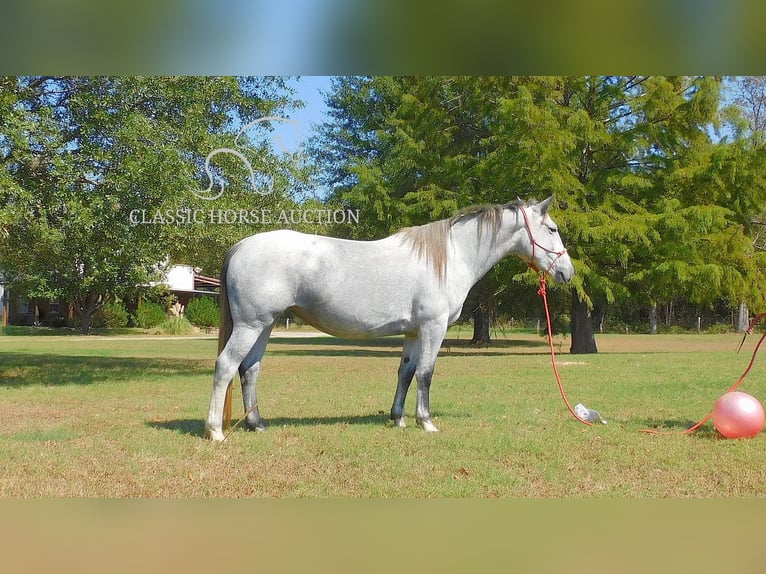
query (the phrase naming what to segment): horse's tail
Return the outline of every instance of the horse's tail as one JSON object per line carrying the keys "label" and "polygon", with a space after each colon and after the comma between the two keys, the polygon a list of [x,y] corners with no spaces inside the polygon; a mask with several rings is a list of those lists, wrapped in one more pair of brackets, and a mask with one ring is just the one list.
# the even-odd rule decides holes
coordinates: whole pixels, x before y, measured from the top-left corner
{"label": "horse's tail", "polygon": [[[234,250],[230,250],[225,259],[220,274],[220,312],[218,342],[218,354],[220,355],[227,343],[232,333],[233,325],[227,290],[227,280],[226,280],[229,263]],[[230,428],[232,413],[232,381],[229,381],[224,401],[223,420],[223,430]]]}

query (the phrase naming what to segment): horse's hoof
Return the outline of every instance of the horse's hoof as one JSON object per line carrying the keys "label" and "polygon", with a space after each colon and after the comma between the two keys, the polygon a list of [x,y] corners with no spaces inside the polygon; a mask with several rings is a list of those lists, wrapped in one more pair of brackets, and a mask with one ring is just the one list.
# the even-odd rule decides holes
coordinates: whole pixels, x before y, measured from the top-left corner
{"label": "horse's hoof", "polygon": [[397,428],[406,428],[406,425],[404,417],[398,417],[400,418],[393,419],[393,426]]}
{"label": "horse's hoof", "polygon": [[267,427],[267,425],[262,421],[255,424],[247,423],[247,426],[248,430],[258,432],[262,432],[266,431]]}
{"label": "horse's hoof", "polygon": [[226,438],[222,431],[213,429],[206,426],[205,433],[205,437],[209,439],[214,442],[223,442]]}
{"label": "horse's hoof", "polygon": [[424,431],[429,432],[438,432],[438,428],[429,420],[421,420],[423,421],[418,421],[418,424]]}

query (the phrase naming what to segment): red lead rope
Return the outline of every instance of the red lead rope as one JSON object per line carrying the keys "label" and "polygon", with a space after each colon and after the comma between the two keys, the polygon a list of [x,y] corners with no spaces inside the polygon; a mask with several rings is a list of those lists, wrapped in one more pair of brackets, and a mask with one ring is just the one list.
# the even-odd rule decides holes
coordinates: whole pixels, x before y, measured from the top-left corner
{"label": "red lead rope", "polygon": [[582,418],[578,415],[571,405],[566,395],[557,366],[556,361],[553,341],[551,321],[547,297],[546,273],[540,273],[540,286],[538,293],[543,299],[546,318],[547,334],[551,358],[551,362],[561,396],[572,416],[582,423],[592,427],[593,423]]}

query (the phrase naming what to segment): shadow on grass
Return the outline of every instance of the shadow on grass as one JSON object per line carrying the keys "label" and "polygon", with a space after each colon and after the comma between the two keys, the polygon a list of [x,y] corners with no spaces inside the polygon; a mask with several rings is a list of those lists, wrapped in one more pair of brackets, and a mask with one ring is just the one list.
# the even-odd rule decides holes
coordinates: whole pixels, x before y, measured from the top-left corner
{"label": "shadow on grass", "polygon": [[[47,353],[3,352],[0,356],[0,386],[19,387],[34,385],[88,385],[103,382],[117,382],[177,375],[198,376],[208,379],[212,375],[211,360],[166,358],[84,356]],[[403,341],[401,337],[375,339],[362,341],[324,337],[312,337],[301,339],[277,338],[268,345],[267,353],[276,356],[310,357],[315,356],[334,357],[400,357]],[[442,356],[503,356],[521,354],[547,354],[546,341],[506,340],[495,341],[489,348],[478,349],[468,346],[468,340],[447,339],[442,346]]]}
{"label": "shadow on grass", "polygon": [[87,385],[105,382],[110,383],[132,380],[139,378],[152,378],[182,374],[209,377],[212,373],[209,361],[193,360],[145,358],[76,356],[49,354],[4,353],[0,354],[0,386],[19,387],[34,385],[52,386],[71,385]]}
{"label": "shadow on grass", "polygon": [[[299,417],[278,417],[266,419],[267,428],[302,426],[363,425],[385,425],[389,420],[388,414],[370,414],[357,416]],[[204,436],[204,419],[180,419],[165,421],[150,421],[145,424],[150,427],[161,430],[169,430],[183,435]],[[233,432],[249,432],[243,421]],[[235,418],[232,424],[237,423]]]}
{"label": "shadow on grass", "polygon": [[[639,421],[642,429],[646,429],[650,435],[653,434],[681,435],[686,431],[696,425],[699,421],[672,419],[644,419]],[[710,422],[709,422],[687,435],[705,438],[721,439],[722,437]]]}
{"label": "shadow on grass", "polygon": [[161,421],[150,421],[145,424],[148,426],[156,429],[173,431],[183,435],[204,436],[204,419],[177,419],[179,420]]}
{"label": "shadow on grass", "polygon": [[[365,340],[324,337],[311,337],[299,338],[281,337],[277,334],[272,337],[267,348],[267,354],[278,356],[333,356],[356,357],[399,357],[402,351],[403,337],[390,337]],[[524,349],[539,349],[541,354],[548,354],[548,345],[546,340],[535,341],[523,340],[494,340],[489,346],[479,347],[471,346],[468,339],[458,339],[450,338],[443,341],[441,348],[443,354],[451,356],[503,356],[517,354],[535,354]]]}

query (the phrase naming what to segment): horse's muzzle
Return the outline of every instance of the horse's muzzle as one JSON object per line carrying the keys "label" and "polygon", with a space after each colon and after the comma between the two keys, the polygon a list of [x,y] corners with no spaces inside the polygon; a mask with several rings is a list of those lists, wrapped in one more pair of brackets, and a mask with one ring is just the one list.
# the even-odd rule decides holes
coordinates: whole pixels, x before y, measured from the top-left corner
{"label": "horse's muzzle", "polygon": [[553,279],[556,283],[563,284],[569,283],[572,279],[575,272],[574,267],[566,251],[563,251],[554,261],[549,269],[548,274],[552,276]]}
{"label": "horse's muzzle", "polygon": [[558,270],[553,274],[553,278],[556,283],[563,284],[569,283],[572,279],[574,274],[573,270],[569,271],[569,270],[563,271],[565,270]]}

